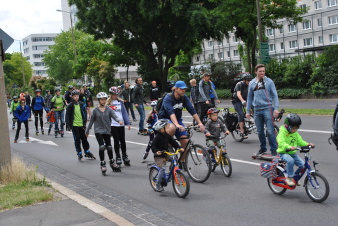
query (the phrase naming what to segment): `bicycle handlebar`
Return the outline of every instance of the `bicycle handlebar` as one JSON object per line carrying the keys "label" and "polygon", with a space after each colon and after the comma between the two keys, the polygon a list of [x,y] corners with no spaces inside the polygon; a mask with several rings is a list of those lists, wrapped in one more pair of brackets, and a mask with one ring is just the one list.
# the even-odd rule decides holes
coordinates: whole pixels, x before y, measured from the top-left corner
{"label": "bicycle handlebar", "polygon": [[228,134],[224,134],[224,136],[217,137],[212,135],[210,136],[206,136],[207,139],[216,139],[220,140],[226,138],[227,135],[228,137]]}
{"label": "bicycle handlebar", "polygon": [[169,156],[178,155],[178,154],[180,151],[180,149],[178,149],[173,153],[165,151],[162,153],[169,155]]}
{"label": "bicycle handlebar", "polygon": [[[312,147],[313,148],[315,147],[313,146],[309,145],[307,146],[297,147],[295,150],[298,150],[302,153],[308,153]],[[286,152],[294,151],[294,150],[288,149],[287,148]]]}

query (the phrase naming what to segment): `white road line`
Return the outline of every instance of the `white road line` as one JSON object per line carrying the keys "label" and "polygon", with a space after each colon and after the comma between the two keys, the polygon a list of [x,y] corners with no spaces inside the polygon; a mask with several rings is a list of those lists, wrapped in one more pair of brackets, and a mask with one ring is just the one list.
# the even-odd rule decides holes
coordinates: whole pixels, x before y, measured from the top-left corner
{"label": "white road line", "polygon": [[333,132],[330,131],[326,131],[316,130],[308,130],[300,129],[297,131],[306,132],[321,133],[329,134]]}

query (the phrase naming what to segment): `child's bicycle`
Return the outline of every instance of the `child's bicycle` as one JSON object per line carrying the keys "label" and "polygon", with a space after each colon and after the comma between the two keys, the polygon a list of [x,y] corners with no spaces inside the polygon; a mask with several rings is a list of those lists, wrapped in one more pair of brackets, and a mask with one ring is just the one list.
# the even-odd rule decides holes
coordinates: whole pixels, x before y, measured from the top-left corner
{"label": "child's bicycle", "polygon": [[[167,152],[163,152],[169,156],[170,156],[171,162],[169,169],[169,173],[165,172],[163,178],[157,178],[158,172],[159,174],[160,169],[158,166],[154,165],[151,166],[149,170],[149,179],[151,186],[154,190],[158,192],[162,192],[163,191],[163,187],[167,186],[170,181],[172,181],[173,188],[177,196],[181,198],[185,198],[189,193],[190,189],[190,184],[188,178],[178,167],[178,158],[177,156],[179,152],[179,148],[175,153]],[[161,180],[161,185],[162,189],[160,190],[156,189],[156,184],[158,180]]]}
{"label": "child's bicycle", "polygon": [[[316,166],[318,163],[314,161],[313,162],[314,171],[313,169],[312,171],[309,161],[311,159],[309,153],[311,146],[306,146],[302,147],[298,147],[297,150],[300,150],[301,153],[304,153],[305,161],[304,168],[299,175],[295,175],[293,178],[295,182],[299,181],[306,172],[306,176],[304,181],[304,185],[306,192],[310,199],[316,202],[320,203],[326,200],[329,194],[329,184],[327,180],[324,176],[317,172]],[[283,195],[287,189],[292,190],[296,188],[296,186],[290,186],[285,183],[286,177],[286,166],[284,161],[280,159],[277,159],[278,162],[276,166],[276,170],[277,176],[273,178],[268,178],[267,180],[269,187],[274,194]]]}
{"label": "child's bicycle", "polygon": [[217,166],[220,165],[223,172],[226,177],[230,177],[232,173],[232,164],[230,159],[226,151],[226,149],[223,149],[225,142],[224,140],[227,135],[226,133],[225,136],[216,137],[214,136],[208,136],[207,139],[209,138],[212,139],[218,139],[220,142],[219,153],[217,156],[217,143],[213,143],[216,145],[208,148],[211,156],[212,166],[212,172],[214,172]]}

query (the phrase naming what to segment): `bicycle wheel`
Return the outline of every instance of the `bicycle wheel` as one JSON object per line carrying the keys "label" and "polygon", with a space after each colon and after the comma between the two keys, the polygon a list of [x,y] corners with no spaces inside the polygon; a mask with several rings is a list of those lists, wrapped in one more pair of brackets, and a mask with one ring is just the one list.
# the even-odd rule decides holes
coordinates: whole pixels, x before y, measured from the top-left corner
{"label": "bicycle wheel", "polygon": [[173,178],[172,182],[174,191],[178,197],[183,198],[184,198],[189,194],[190,188],[190,184],[188,179],[181,170],[178,170],[177,169],[175,177],[173,174]]}
{"label": "bicycle wheel", "polygon": [[238,142],[242,142],[244,139],[244,138],[240,136],[241,131],[240,130],[239,125],[238,123],[235,130],[231,132],[231,134],[234,140]]}
{"label": "bicycle wheel", "polygon": [[315,202],[321,203],[322,202],[326,200],[329,194],[329,186],[328,182],[324,176],[317,172],[314,172],[305,178],[304,183],[306,192],[310,199],[311,199]]}
{"label": "bicycle wheel", "polygon": [[190,148],[187,150],[185,162],[186,169],[188,173],[188,174],[193,181],[201,183],[205,182],[209,177],[211,173],[211,167],[212,165],[210,156],[206,149],[200,145],[195,144]]}
{"label": "bicycle wheel", "polygon": [[223,172],[226,177],[230,177],[232,173],[232,164],[230,158],[229,159],[228,155],[223,155],[225,156],[222,156],[221,168]]}
{"label": "bicycle wheel", "polygon": [[149,181],[151,186],[154,190],[158,192],[162,191],[163,190],[158,190],[156,187],[157,180],[157,176],[159,171],[157,168],[153,167],[151,167],[149,171]]}
{"label": "bicycle wheel", "polygon": [[274,131],[276,138],[278,134],[279,133],[279,129],[277,125],[274,125]]}
{"label": "bicycle wheel", "polygon": [[[267,179],[268,185],[270,189],[274,194],[281,195],[285,193],[287,189],[285,188],[280,187],[273,184],[272,183],[273,178],[269,178]],[[278,169],[275,169],[277,170],[277,174],[278,176],[276,177],[285,177],[284,173],[280,171],[282,170]]]}

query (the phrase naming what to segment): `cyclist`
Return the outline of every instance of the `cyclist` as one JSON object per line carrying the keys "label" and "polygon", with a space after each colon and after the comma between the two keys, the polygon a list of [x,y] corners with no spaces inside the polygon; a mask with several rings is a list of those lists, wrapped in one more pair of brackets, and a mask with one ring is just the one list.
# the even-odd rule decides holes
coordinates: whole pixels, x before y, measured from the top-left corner
{"label": "cyclist", "polygon": [[[57,134],[60,133],[63,138],[64,130],[64,109],[66,105],[66,102],[64,98],[61,94],[61,92],[59,88],[56,88],[55,91],[55,96],[52,98],[51,103],[51,107],[52,109],[55,113],[55,120],[56,118],[55,127],[55,138],[57,138]],[[59,119],[60,121],[60,129],[59,126]]]}
{"label": "cyclist", "polygon": [[35,92],[36,96],[32,99],[31,107],[35,118],[35,122],[36,134],[37,136],[39,132],[38,127],[38,121],[40,121],[41,133],[44,134],[43,123],[43,111],[45,107],[43,98],[41,95],[41,90],[39,89],[38,88]]}
{"label": "cyclist", "polygon": [[16,144],[19,137],[19,135],[21,128],[21,123],[24,123],[25,127],[25,135],[27,143],[29,140],[29,131],[28,120],[31,114],[30,107],[27,105],[26,104],[24,100],[21,100],[20,102],[20,106],[18,106],[14,112],[14,114],[17,119],[17,125],[18,125],[14,141]]}
{"label": "cyclist", "polygon": [[[169,144],[176,149],[181,149],[181,151],[184,151],[184,149],[180,147],[180,145],[174,140],[172,136],[167,133],[166,130],[165,126],[167,125],[169,121],[165,119],[160,119],[153,126],[154,130],[158,132],[153,141],[151,147],[152,151],[154,154],[154,160],[156,165],[161,169],[158,174],[157,178],[163,178],[165,172],[166,154],[162,153],[165,151],[168,151],[168,146]],[[162,190],[160,183],[161,183],[161,180],[157,180],[156,188],[159,190]]]}
{"label": "cyclist", "polygon": [[[230,133],[227,129],[225,125],[218,117],[219,110],[218,110],[215,108],[210,108],[207,112],[209,118],[206,124],[205,125],[205,130],[204,132],[206,136],[206,144],[210,151],[211,151],[215,148],[214,145],[216,142],[218,147],[220,146],[220,142],[218,138],[220,137],[221,132],[228,134]],[[210,138],[210,136],[213,136],[217,138]]]}
{"label": "cyclist", "polygon": [[246,103],[248,91],[248,86],[251,80],[252,80],[252,76],[251,74],[247,74],[243,79],[243,81],[239,81],[236,85],[234,89],[234,91],[232,95],[232,103],[236,112],[237,112],[238,119],[240,130],[241,131],[240,136],[245,139],[249,138],[248,137],[244,132],[244,118],[245,116],[243,111],[243,107],[246,107]]}
{"label": "cyclist", "polygon": [[148,115],[147,120],[147,124],[146,125],[148,130],[149,140],[148,145],[144,154],[143,155],[143,160],[145,160],[148,156],[151,146],[152,142],[154,138],[154,137],[157,133],[154,129],[153,127],[156,122],[157,122],[158,118],[157,112],[156,110],[156,106],[158,101],[156,100],[151,102],[152,110]]}
{"label": "cyclist", "polygon": [[[197,122],[201,132],[205,131],[204,130],[204,126],[202,123],[190,101],[189,97],[185,93],[187,87],[184,81],[177,81],[172,89],[173,91],[165,96],[160,110],[158,114],[158,119],[168,119],[169,121],[166,127],[166,132],[170,135],[180,139],[181,147],[185,148],[188,142],[188,139],[181,139],[183,138],[187,138],[188,133],[186,131],[182,119],[182,111],[184,106],[187,110]],[[184,156],[180,161],[184,162]]]}
{"label": "cyclist", "polygon": [[[294,175],[300,174],[302,169],[304,168],[304,161],[295,153],[297,152],[296,148],[302,146],[310,146],[314,147],[314,144],[304,141],[297,131],[302,123],[301,118],[296,114],[292,113],[287,115],[284,121],[284,126],[281,126],[277,137],[278,148],[277,151],[281,156],[281,159],[286,162],[286,167],[287,167],[286,171],[288,176],[285,182],[290,186],[294,186],[295,184],[293,179]],[[294,165],[298,166],[298,168],[294,174]],[[298,181],[296,186],[300,186],[300,182]],[[291,149],[291,151],[286,151],[287,149]]]}
{"label": "cyclist", "polygon": [[[19,105],[20,107],[20,102],[18,100],[18,96],[13,96],[13,101],[12,99],[10,110],[10,114],[11,114],[16,110]],[[13,113],[13,118],[12,127],[13,131],[15,129],[16,117]],[[25,101],[24,99],[21,100]]]}

